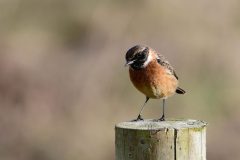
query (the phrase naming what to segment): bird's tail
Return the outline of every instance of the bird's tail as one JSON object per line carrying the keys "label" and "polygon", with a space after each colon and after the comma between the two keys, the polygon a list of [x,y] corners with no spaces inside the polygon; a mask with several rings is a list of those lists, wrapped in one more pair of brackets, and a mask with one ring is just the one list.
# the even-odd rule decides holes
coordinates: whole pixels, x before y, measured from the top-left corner
{"label": "bird's tail", "polygon": [[176,93],[181,94],[185,94],[186,92],[182,89],[178,87],[176,90]]}

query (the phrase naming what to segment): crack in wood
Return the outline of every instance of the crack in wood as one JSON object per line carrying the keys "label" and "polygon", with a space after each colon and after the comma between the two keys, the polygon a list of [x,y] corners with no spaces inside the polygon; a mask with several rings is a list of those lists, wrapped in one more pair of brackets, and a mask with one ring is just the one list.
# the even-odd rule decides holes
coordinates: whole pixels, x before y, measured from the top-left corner
{"label": "crack in wood", "polygon": [[174,128],[174,160],[177,160],[177,129]]}

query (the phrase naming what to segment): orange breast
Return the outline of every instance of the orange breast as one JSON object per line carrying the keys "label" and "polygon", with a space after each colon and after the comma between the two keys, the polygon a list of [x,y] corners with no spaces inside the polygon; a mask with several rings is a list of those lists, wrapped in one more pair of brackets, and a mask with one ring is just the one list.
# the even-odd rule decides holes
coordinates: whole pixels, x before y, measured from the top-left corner
{"label": "orange breast", "polygon": [[178,86],[178,81],[175,77],[174,75],[168,73],[166,68],[162,67],[157,61],[151,61],[145,68],[138,70],[129,69],[130,77],[131,80],[134,85],[137,89],[148,97],[151,98],[166,98],[173,95],[175,93],[176,89]]}

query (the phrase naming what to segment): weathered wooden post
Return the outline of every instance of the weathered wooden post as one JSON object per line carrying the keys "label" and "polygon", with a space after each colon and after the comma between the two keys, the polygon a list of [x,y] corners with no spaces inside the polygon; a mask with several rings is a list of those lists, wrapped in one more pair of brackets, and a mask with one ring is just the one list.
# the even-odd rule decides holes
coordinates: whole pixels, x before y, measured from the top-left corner
{"label": "weathered wooden post", "polygon": [[206,160],[206,122],[195,120],[168,120],[160,122],[156,122],[152,120],[143,120],[145,121],[131,122],[123,122],[116,125],[115,130],[115,138],[116,160]]}

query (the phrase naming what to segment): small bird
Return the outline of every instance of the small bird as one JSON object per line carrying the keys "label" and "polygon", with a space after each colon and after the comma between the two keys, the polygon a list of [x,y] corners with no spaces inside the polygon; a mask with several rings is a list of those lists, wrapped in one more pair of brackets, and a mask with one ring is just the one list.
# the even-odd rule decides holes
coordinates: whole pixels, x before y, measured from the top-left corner
{"label": "small bird", "polygon": [[141,116],[144,107],[150,98],[155,99],[163,99],[163,108],[162,115],[159,121],[165,121],[165,100],[176,93],[180,94],[184,94],[185,92],[184,90],[178,87],[178,77],[175,72],[173,68],[170,64],[165,58],[165,57],[151,48],[146,46],[140,45],[136,45],[128,50],[125,56],[126,62],[125,66],[129,66],[129,71],[130,79],[135,87],[146,96],[146,100],[142,106],[138,116],[134,121],[143,120],[142,115]]}

